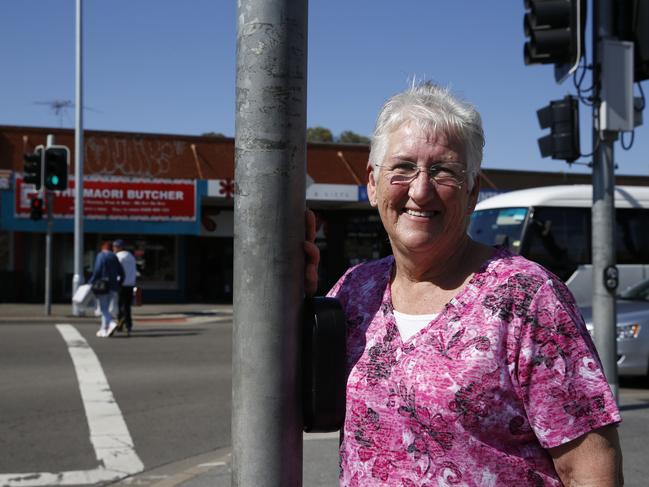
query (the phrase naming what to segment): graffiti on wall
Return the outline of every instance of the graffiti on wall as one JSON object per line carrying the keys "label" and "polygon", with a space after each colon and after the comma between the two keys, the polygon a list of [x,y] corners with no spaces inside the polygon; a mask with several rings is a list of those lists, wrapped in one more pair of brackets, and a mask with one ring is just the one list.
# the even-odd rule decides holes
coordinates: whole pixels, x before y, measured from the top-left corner
{"label": "graffiti on wall", "polygon": [[87,165],[89,172],[107,175],[120,175],[134,177],[147,177],[152,178],[168,176],[171,171],[174,160],[178,161],[186,157],[185,151],[189,149],[189,144],[179,141],[139,138],[103,137],[91,136],[85,140]]}

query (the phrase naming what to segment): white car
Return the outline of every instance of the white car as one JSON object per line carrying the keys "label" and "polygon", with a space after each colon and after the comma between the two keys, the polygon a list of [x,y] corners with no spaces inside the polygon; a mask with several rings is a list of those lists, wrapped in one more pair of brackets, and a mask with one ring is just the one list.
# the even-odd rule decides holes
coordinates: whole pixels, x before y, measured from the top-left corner
{"label": "white car", "polygon": [[[649,278],[629,288],[617,296],[616,306],[617,316],[617,335],[618,375],[623,376],[649,376]],[[588,331],[593,335],[592,312],[592,307],[581,307]]]}

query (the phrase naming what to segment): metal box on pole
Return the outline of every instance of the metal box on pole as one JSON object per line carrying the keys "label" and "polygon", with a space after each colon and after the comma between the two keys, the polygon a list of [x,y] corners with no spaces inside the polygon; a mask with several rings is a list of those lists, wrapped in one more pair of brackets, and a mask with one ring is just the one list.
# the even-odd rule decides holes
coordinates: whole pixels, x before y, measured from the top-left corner
{"label": "metal box on pole", "polygon": [[634,99],[633,94],[634,72],[634,46],[632,42],[605,39],[601,41],[602,56],[600,122],[600,131],[631,131],[634,127]]}

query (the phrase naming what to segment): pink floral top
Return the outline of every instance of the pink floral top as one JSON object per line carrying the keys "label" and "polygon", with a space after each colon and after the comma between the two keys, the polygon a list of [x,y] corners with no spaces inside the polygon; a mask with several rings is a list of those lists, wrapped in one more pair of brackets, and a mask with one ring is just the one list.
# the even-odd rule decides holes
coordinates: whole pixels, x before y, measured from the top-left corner
{"label": "pink floral top", "polygon": [[392,256],[349,269],[329,293],[339,299],[345,311],[348,325],[348,373],[346,415],[340,448],[340,484],[347,486],[562,486],[546,448],[561,445],[592,430],[622,420],[602,370],[600,361],[572,296],[563,283],[539,265],[500,249],[431,323],[405,343],[401,339],[394,321],[389,281],[394,261]]}

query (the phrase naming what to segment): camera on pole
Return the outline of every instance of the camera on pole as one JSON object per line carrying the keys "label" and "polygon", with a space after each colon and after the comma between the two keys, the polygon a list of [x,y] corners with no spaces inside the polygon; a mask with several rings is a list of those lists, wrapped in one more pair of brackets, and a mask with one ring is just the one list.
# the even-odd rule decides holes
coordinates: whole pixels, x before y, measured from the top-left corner
{"label": "camera on pole", "polygon": [[43,146],[37,146],[32,154],[24,154],[24,171],[23,182],[27,184],[33,184],[36,190],[41,190],[43,174],[42,172],[43,166],[43,159],[44,155]]}
{"label": "camera on pole", "polygon": [[562,99],[551,101],[549,105],[537,111],[538,120],[542,129],[550,128],[551,133],[539,139],[538,143],[542,157],[549,157],[571,163],[580,157],[579,110],[579,104],[577,99],[571,96],[567,96]]}
{"label": "camera on pole", "polygon": [[69,151],[66,146],[52,145],[45,149],[43,168],[43,177],[45,189],[53,190],[65,190],[67,187],[69,158]]}
{"label": "camera on pole", "polygon": [[524,61],[526,65],[537,64],[555,64],[555,80],[560,83],[571,73],[576,69],[583,52],[583,47],[586,2],[582,0],[525,0],[525,7],[527,11],[524,17],[524,26],[525,36],[529,38],[524,44]]}

